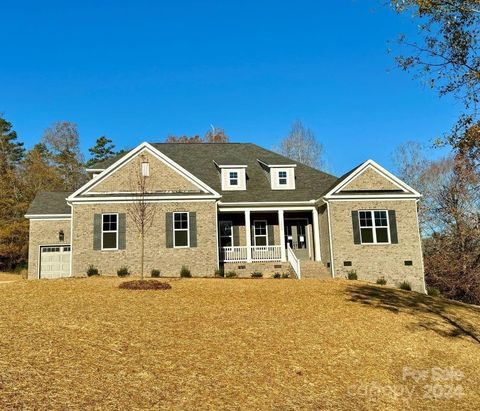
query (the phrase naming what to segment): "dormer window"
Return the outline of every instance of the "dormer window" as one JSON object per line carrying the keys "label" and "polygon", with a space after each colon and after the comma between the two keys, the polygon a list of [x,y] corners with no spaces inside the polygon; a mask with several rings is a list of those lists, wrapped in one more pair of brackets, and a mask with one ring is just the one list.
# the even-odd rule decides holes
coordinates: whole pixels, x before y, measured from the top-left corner
{"label": "dormer window", "polygon": [[230,171],[229,174],[229,185],[232,186],[238,186],[238,172],[236,171]]}
{"label": "dormer window", "polygon": [[273,190],[295,190],[295,171],[296,165],[295,163],[287,164],[288,163],[277,164],[268,162],[265,160],[258,159],[258,161],[267,174],[270,181],[272,191]]}
{"label": "dormer window", "polygon": [[233,161],[228,161],[228,162],[224,160],[223,162],[214,162],[216,166],[220,173],[220,175],[222,190],[227,191],[241,191],[246,190],[247,172],[246,174],[247,165],[238,164],[237,162]]}
{"label": "dormer window", "polygon": [[279,171],[278,176],[279,177],[278,184],[281,186],[286,186],[288,183],[287,175],[287,171]]}

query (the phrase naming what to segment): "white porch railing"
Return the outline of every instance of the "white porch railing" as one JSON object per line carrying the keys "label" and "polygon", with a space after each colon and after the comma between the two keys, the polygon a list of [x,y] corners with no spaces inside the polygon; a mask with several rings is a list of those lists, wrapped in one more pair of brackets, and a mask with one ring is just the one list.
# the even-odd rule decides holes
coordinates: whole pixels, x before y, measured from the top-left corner
{"label": "white porch railing", "polygon": [[[251,246],[251,255],[252,261],[281,261],[281,245],[277,245],[273,246]],[[246,262],[248,254],[247,251],[247,246],[233,246],[229,247],[220,247],[220,260],[224,262]]]}
{"label": "white porch railing", "polygon": [[289,243],[287,245],[287,259],[296,274],[298,279],[301,279],[301,272],[300,261],[296,256]]}

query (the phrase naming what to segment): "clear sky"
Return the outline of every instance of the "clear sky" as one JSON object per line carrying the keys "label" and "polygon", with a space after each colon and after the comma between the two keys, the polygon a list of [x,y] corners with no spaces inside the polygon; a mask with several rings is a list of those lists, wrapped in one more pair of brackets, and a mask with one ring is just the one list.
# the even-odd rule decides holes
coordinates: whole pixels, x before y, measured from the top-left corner
{"label": "clear sky", "polygon": [[436,94],[396,68],[387,44],[403,32],[415,33],[415,25],[407,18],[398,16],[385,6],[386,0],[286,1],[73,1],[20,1],[2,1],[0,85],[0,111],[13,125],[28,148],[40,139],[45,128],[55,121],[66,120],[77,123],[84,153],[100,135],[108,135],[120,149],[131,147],[143,141],[159,142],[170,134],[203,134],[211,124],[224,128],[234,142],[253,142],[271,149],[286,135],[293,120],[299,119],[312,129],[324,146],[330,171],[338,176],[367,158],[372,158],[388,168],[392,168],[391,153],[398,144],[413,139],[428,143],[450,128],[458,111],[451,99],[439,99]]}

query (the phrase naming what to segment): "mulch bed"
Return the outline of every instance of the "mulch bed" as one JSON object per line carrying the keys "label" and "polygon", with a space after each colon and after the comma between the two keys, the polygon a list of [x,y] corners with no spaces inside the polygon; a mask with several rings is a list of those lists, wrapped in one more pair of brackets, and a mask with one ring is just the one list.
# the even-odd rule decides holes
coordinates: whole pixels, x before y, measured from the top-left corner
{"label": "mulch bed", "polygon": [[155,280],[131,280],[133,281],[122,282],[119,286],[119,288],[133,290],[165,290],[173,288],[169,285],[171,284]]}

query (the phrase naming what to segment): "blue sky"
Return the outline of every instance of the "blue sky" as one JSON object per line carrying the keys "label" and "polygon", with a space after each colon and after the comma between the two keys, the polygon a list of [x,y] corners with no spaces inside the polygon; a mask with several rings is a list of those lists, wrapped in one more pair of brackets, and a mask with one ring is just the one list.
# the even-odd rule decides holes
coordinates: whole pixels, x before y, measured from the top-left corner
{"label": "blue sky", "polygon": [[12,123],[28,148],[40,139],[45,128],[55,121],[66,120],[78,123],[84,153],[101,134],[112,138],[118,148],[131,147],[142,141],[163,141],[168,134],[203,134],[211,124],[224,128],[233,141],[253,142],[268,148],[277,145],[295,119],[299,119],[312,129],[325,148],[325,157],[331,172],[339,175],[369,157],[392,169],[391,153],[398,144],[411,139],[429,143],[451,127],[459,110],[451,99],[441,98],[396,68],[387,44],[403,32],[415,34],[415,26],[409,18],[396,16],[381,0],[298,1],[294,2],[262,1],[118,1],[26,1],[2,2],[0,86],[0,111]]}

